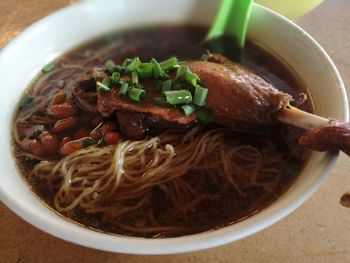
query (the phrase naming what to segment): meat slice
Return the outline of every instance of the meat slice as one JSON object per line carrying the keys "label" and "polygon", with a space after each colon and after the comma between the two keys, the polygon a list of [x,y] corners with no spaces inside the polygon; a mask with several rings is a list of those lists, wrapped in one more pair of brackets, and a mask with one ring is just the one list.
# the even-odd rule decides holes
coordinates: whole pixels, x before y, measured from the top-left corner
{"label": "meat slice", "polygon": [[118,96],[118,89],[112,89],[106,93],[98,93],[98,98],[97,102],[98,106],[98,110],[102,116],[107,117],[116,112],[117,117],[122,131],[128,138],[139,139],[143,137],[146,132],[150,130],[171,128],[178,129],[188,128],[196,122],[196,116],[192,114],[188,116],[183,116],[178,109],[169,106],[155,105],[153,102],[154,97],[160,96],[155,92],[154,87],[155,83],[151,80],[145,80],[142,83],[147,93],[147,97],[145,101],[141,103],[132,102],[128,99],[120,96]]}
{"label": "meat slice", "polygon": [[[189,61],[187,63],[191,70],[200,77],[200,84],[204,87],[208,88],[208,95],[206,105],[213,110],[213,121],[221,125],[235,127],[258,126],[268,124],[272,122],[274,113],[290,102],[293,98],[289,95],[277,90],[270,84],[262,78],[243,66],[233,63],[223,57],[216,56],[216,63],[204,61]],[[74,84],[72,88],[72,92],[76,99],[77,104],[85,110],[94,112],[98,111],[103,117],[108,117],[116,113],[122,129],[125,134],[133,138],[140,138],[150,129],[179,128],[186,128],[194,124],[198,120],[194,113],[185,117],[175,107],[154,104],[153,99],[159,95],[154,89],[155,81],[150,79],[143,79],[142,83],[147,93],[146,101],[139,103],[133,102],[126,98],[118,96],[118,89],[113,88],[107,93],[96,92],[95,80],[91,77],[91,72]],[[99,76],[106,76],[102,69],[92,69]]]}
{"label": "meat slice", "polygon": [[[271,123],[273,119],[272,115],[282,107],[288,104],[292,97],[286,93],[280,92],[262,78],[245,68],[237,64],[229,63],[222,59],[223,64],[203,61],[191,61],[187,63],[190,69],[200,77],[201,85],[208,88],[207,106],[213,110],[213,121],[221,125],[234,127],[241,126],[257,126]],[[150,128],[181,128],[188,127],[196,121],[195,114],[185,117],[174,107],[154,105],[152,100],[156,96],[160,96],[154,90],[154,82],[150,80],[146,80],[142,84],[144,85],[148,95],[148,99],[142,103],[134,103],[127,99],[118,96],[117,90],[113,89],[107,93],[98,93],[98,109],[102,116],[106,117],[112,114],[116,111],[123,130],[127,134],[135,134],[136,127],[139,127],[139,137]],[[131,125],[127,125],[128,121],[134,122],[137,118],[131,117],[130,113],[141,114],[137,117],[142,117],[140,122],[138,118],[138,124]],[[124,118],[120,112],[129,113]],[[128,130],[132,125],[132,130]]]}
{"label": "meat slice", "polygon": [[[277,112],[288,105],[292,100],[291,96],[276,89],[272,85],[256,74],[243,66],[234,63],[221,56],[216,55],[211,58],[214,62],[208,61],[191,61],[187,63],[192,72],[198,75],[202,86],[208,88],[208,94],[206,105],[213,110],[213,122],[230,127],[243,128],[266,125],[274,122]],[[172,128],[186,128],[196,123],[197,117],[193,114],[184,117],[175,107],[153,104],[153,98],[160,95],[155,91],[155,81],[149,79],[141,81],[147,93],[147,97],[144,102],[136,103],[118,95],[119,89],[112,87],[108,93],[96,92],[96,80],[87,74],[74,84],[71,89],[78,105],[85,110],[93,112],[99,112],[104,118],[116,114],[122,132],[129,138],[140,139],[150,130]],[[304,146],[319,151],[343,151],[350,156],[350,124],[332,120],[327,125],[310,129],[299,139],[299,143]],[[103,77],[107,76],[103,69],[93,69],[96,73],[101,82]]]}
{"label": "meat slice", "polygon": [[197,121],[194,115],[188,118],[185,118],[189,121],[181,123],[170,120],[166,120],[161,118],[161,116],[156,114],[140,113],[128,111],[116,111],[116,115],[120,126],[121,131],[125,134],[127,138],[138,139],[142,139],[147,132],[153,131],[153,132],[162,130],[167,129],[184,129],[188,128],[193,125]]}
{"label": "meat slice", "polygon": [[242,125],[257,126],[272,123],[274,113],[286,105],[292,100],[291,96],[276,89],[269,83],[262,78],[243,66],[230,62],[229,63],[224,60],[220,60],[223,64],[204,61],[192,61],[188,62],[190,69],[199,76],[201,85],[208,88],[207,106],[213,110],[213,118],[214,122],[227,126],[236,126]]}
{"label": "meat slice", "polygon": [[[148,95],[146,101],[139,103],[132,102],[128,99],[118,95],[118,89],[112,88],[108,93],[98,93],[96,90],[96,80],[91,77],[91,71],[81,76],[78,81],[72,84],[71,91],[78,106],[83,109],[90,112],[98,112],[104,117],[108,117],[116,113],[122,131],[128,138],[137,139],[141,139],[150,129],[183,128],[188,128],[196,122],[196,116],[193,114],[189,116],[183,116],[176,108],[167,106],[155,105],[152,99],[160,95],[154,91],[155,82],[152,80],[143,80],[142,83]],[[103,77],[107,76],[102,69],[94,68],[92,71],[99,73],[99,81],[102,81]]]}
{"label": "meat slice", "polygon": [[[82,109],[91,112],[98,112],[97,104],[97,100],[96,83],[93,79],[84,79],[78,81],[72,85],[71,89],[72,93],[74,96],[76,104]],[[93,89],[90,88],[92,85]]]}
{"label": "meat slice", "polygon": [[127,138],[138,139],[142,139],[142,138],[146,132],[148,132],[149,127],[146,126],[147,119],[147,115],[141,113],[123,112],[116,112],[116,115],[118,119],[121,130],[123,134],[127,136]]}
{"label": "meat slice", "polygon": [[301,145],[317,151],[331,151],[335,152],[340,150],[350,156],[350,124],[341,122],[336,120],[330,120],[328,124],[323,126],[314,128],[307,130],[303,136],[299,138],[299,142]]}
{"label": "meat slice", "polygon": [[118,96],[118,89],[112,89],[106,93],[98,93],[98,109],[100,113],[103,117],[107,117],[111,115],[115,111],[120,112],[127,112],[140,113],[152,115],[154,122],[159,122],[160,127],[170,124],[176,126],[181,126],[190,124],[197,119],[194,114],[187,116],[183,116],[178,109],[169,106],[155,105],[153,102],[154,97],[160,96],[158,95],[160,94],[154,95],[153,86],[145,85],[145,89],[147,92],[147,99],[143,102],[139,103],[133,102],[126,98]]}
{"label": "meat slice", "polygon": [[[107,75],[104,71],[104,69],[95,67],[86,73],[82,74],[79,79],[79,80],[72,84],[71,89],[72,94],[74,95],[75,101],[79,107],[87,111],[92,112],[98,112],[97,103],[96,80],[102,81]],[[95,80],[92,76],[93,72],[96,76]]]}

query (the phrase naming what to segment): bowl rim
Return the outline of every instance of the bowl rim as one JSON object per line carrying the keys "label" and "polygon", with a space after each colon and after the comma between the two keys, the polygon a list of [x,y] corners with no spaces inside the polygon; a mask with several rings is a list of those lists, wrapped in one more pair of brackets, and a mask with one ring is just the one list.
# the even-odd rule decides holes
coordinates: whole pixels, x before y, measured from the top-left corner
{"label": "bowl rim", "polygon": [[[321,175],[314,181],[312,186],[300,196],[285,206],[275,211],[273,215],[269,215],[265,220],[252,223],[249,229],[235,230],[235,235],[232,234],[233,225],[221,228],[214,231],[209,231],[196,234],[179,237],[159,239],[151,239],[136,237],[131,237],[105,234],[81,227],[75,228],[66,223],[55,222],[51,222],[41,215],[35,214],[29,209],[23,205],[0,184],[0,200],[19,216],[32,225],[48,233],[61,239],[88,247],[113,252],[119,252],[137,254],[171,254],[187,252],[209,248],[221,245],[241,239],[259,231],[273,224],[287,215],[297,208],[313,194],[329,174],[336,163],[339,154],[326,154],[328,159],[329,164]],[[269,9],[255,3],[254,7],[262,10],[273,16],[276,16],[289,26],[293,27],[309,41],[314,45],[327,61],[339,85],[342,97],[343,111],[342,113],[344,121],[349,121],[348,104],[347,96],[344,85],[337,69],[328,55],[320,45],[307,33],[300,27],[288,19]],[[0,62],[4,53],[18,42],[21,42],[24,37],[29,34],[42,24],[51,19],[59,17],[67,11],[76,8],[81,8],[86,5],[90,1],[84,1],[71,6],[65,7],[43,18],[31,25],[4,47],[0,54]]]}

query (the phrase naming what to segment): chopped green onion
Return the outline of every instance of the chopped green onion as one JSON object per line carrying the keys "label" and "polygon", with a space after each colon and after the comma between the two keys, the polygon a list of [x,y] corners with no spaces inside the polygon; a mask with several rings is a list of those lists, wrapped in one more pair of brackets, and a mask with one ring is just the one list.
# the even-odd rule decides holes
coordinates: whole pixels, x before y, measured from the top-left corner
{"label": "chopped green onion", "polygon": [[137,72],[140,78],[147,78],[151,76],[152,76],[153,72],[153,67],[154,67],[153,63],[143,63],[137,68]]}
{"label": "chopped green onion", "polygon": [[133,71],[131,75],[131,79],[133,84],[138,84],[138,75],[136,71]]}
{"label": "chopped green onion", "polygon": [[152,57],[151,62],[153,65],[153,74],[155,78],[163,78],[164,76],[164,72],[159,63],[153,58]]}
{"label": "chopped green onion", "polygon": [[154,26],[150,26],[150,25],[148,26],[143,26],[137,29],[137,32],[142,34],[145,33],[146,33],[146,34],[150,32],[155,31],[155,27]]}
{"label": "chopped green onion", "polygon": [[95,79],[96,80],[99,74],[97,73],[99,72],[94,72],[96,71],[92,72],[91,77]]}
{"label": "chopped green onion", "polygon": [[191,114],[195,111],[195,109],[193,105],[185,105],[181,106],[180,110],[182,114],[182,115],[187,116]]}
{"label": "chopped green onion", "polygon": [[197,85],[197,81],[199,81],[199,77],[196,74],[192,73],[188,66],[184,65],[182,65],[177,69],[176,78],[178,80],[185,80],[193,86],[195,86]]}
{"label": "chopped green onion", "polygon": [[195,109],[195,113],[199,120],[204,123],[209,123],[212,119],[212,110],[209,108],[205,106],[201,106],[203,107],[196,107]]}
{"label": "chopped green onion", "polygon": [[183,89],[183,84],[177,81],[175,81],[172,86],[172,90],[178,90]]}
{"label": "chopped green onion", "polygon": [[97,144],[98,143],[94,140],[90,138],[86,138],[88,139],[84,139],[82,142],[82,144],[84,148]]}
{"label": "chopped green onion", "polygon": [[95,79],[96,81],[97,79],[102,77],[102,74],[104,77],[105,73],[103,71],[95,70],[93,70],[91,74],[91,77]]}
{"label": "chopped green onion", "polygon": [[176,90],[174,91],[165,91],[164,93],[166,97],[167,103],[168,103],[172,105],[182,104],[186,104],[192,102],[192,96],[190,91],[188,90]]}
{"label": "chopped green onion", "polygon": [[131,88],[128,93],[128,97],[133,101],[138,102],[140,102],[144,100],[146,96],[146,94],[145,90],[137,88]]}
{"label": "chopped green onion", "polygon": [[178,64],[178,59],[175,57],[171,57],[173,58],[169,58],[169,59],[162,62],[160,62],[160,65],[163,70],[167,70],[172,68],[176,65]]}
{"label": "chopped green onion", "polygon": [[103,35],[102,38],[102,40],[106,42],[110,42],[114,40],[121,40],[123,37],[123,33],[119,32],[111,32],[113,33],[108,33]]}
{"label": "chopped green onion", "polygon": [[119,96],[123,95],[121,96],[126,96],[128,92],[129,88],[129,86],[127,82],[123,82],[121,85],[121,87],[118,94]]}
{"label": "chopped green onion", "polygon": [[142,64],[141,59],[140,61],[139,57],[135,57],[125,68],[125,71],[129,73],[136,71],[138,67]]}
{"label": "chopped green onion", "polygon": [[112,81],[111,77],[105,77],[102,82],[102,84],[108,87],[109,88],[112,82]]}
{"label": "chopped green onion", "polygon": [[109,87],[106,85],[98,81],[96,82],[97,90],[97,91],[105,93],[106,92],[110,91]]}
{"label": "chopped green onion", "polygon": [[126,58],[123,62],[121,66],[124,70],[131,62],[133,60],[129,58]]}
{"label": "chopped green onion", "polygon": [[55,66],[55,65],[54,63],[51,63],[47,64],[47,65],[43,67],[41,71],[43,72],[41,73],[47,73],[53,70]]}
{"label": "chopped green onion", "polygon": [[293,161],[291,161],[287,163],[283,170],[283,175],[287,177],[292,177],[298,174],[299,170],[300,170],[300,166],[297,162]]}
{"label": "chopped green onion", "polygon": [[116,65],[116,69],[118,72],[122,72],[123,69],[121,65]]}
{"label": "chopped green onion", "polygon": [[155,89],[156,91],[161,92],[162,88],[163,81],[161,80],[157,80],[156,82]]}
{"label": "chopped green onion", "polygon": [[32,106],[33,104],[33,97],[25,95],[21,98],[21,99],[19,103],[19,108],[22,109],[28,108]]}
{"label": "chopped green onion", "polygon": [[108,60],[104,63],[106,64],[104,65],[107,70],[112,73],[117,71],[117,69],[115,64],[112,60]]}
{"label": "chopped green onion", "polygon": [[167,105],[167,102],[165,98],[161,97],[155,97],[154,100],[154,104],[159,105]]}
{"label": "chopped green onion", "polygon": [[206,104],[206,100],[208,92],[208,89],[206,88],[204,88],[198,85],[196,85],[194,93],[194,97],[193,100],[194,104],[198,105],[199,106],[204,106]]}
{"label": "chopped green onion", "polygon": [[208,61],[210,57],[210,55],[206,54],[202,54],[200,58],[200,60],[204,61]]}
{"label": "chopped green onion", "polygon": [[97,146],[100,147],[104,144],[104,137],[102,136],[97,142]]}
{"label": "chopped green onion", "polygon": [[170,91],[172,86],[172,81],[173,80],[169,79],[165,81],[163,81],[162,86],[162,93],[163,95],[165,91]]}
{"label": "chopped green onion", "polygon": [[118,72],[113,72],[111,78],[113,84],[117,84],[120,78],[121,74]]}
{"label": "chopped green onion", "polygon": [[144,86],[139,83],[135,84],[133,84],[133,87],[141,89],[144,89]]}
{"label": "chopped green onion", "polygon": [[185,66],[181,65],[177,70],[176,74],[176,78],[177,80],[180,79],[185,79],[186,73],[188,70],[188,66]]}
{"label": "chopped green onion", "polygon": [[191,85],[195,87],[197,85],[197,81],[199,81],[199,77],[195,74],[190,71],[188,67],[187,69],[188,69],[185,74],[186,81],[190,83]]}

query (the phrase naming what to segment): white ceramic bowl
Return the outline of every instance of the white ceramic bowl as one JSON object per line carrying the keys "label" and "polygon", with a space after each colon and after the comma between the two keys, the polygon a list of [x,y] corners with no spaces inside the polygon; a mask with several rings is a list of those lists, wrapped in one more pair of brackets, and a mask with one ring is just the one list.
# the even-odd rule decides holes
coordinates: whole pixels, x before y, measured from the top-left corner
{"label": "white ceramic bowl", "polygon": [[[141,254],[164,254],[185,252],[213,247],[240,239],[268,227],[294,210],[301,204],[315,191],[330,172],[337,159],[336,155],[325,153],[314,153],[297,181],[275,202],[267,208],[253,216],[236,224],[214,231],[181,237],[160,239],[150,239],[110,235],[92,231],[66,220],[50,210],[34,196],[18,173],[11,152],[11,124],[15,106],[21,94],[44,65],[81,43],[91,39],[111,30],[127,28],[148,24],[156,25],[193,23],[210,24],[216,12],[218,1],[206,0],[147,0],[101,0],[99,1],[86,1],[63,9],[37,22],[22,33],[1,52],[0,59],[1,76],[0,81],[1,92],[0,101],[1,108],[0,121],[1,158],[0,195],[2,201],[19,216],[40,229],[62,239],[89,247],[108,251]],[[318,114],[343,120],[348,120],[348,106],[344,87],[338,72],[330,59],[320,46],[306,33],[296,25],[280,16],[258,5],[254,5],[248,35],[249,39],[267,47],[288,64],[303,81],[313,97],[315,108]]]}

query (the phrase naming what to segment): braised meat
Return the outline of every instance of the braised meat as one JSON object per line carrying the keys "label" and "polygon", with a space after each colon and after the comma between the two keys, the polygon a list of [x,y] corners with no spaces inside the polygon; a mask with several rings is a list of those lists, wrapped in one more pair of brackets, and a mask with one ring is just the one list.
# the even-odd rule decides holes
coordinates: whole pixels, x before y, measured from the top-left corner
{"label": "braised meat", "polygon": [[[84,110],[91,112],[98,112],[97,101],[96,80],[102,81],[107,75],[104,70],[105,69],[95,67],[88,71],[87,73],[80,76],[79,80],[72,84],[71,91],[75,98],[75,102],[76,102],[78,106]],[[91,77],[95,73],[96,78]]]}
{"label": "braised meat", "polygon": [[148,85],[144,85],[148,95],[146,100],[141,103],[136,103],[129,100],[125,98],[118,96],[118,90],[114,89],[107,93],[98,93],[98,98],[97,102],[99,111],[102,116],[107,117],[113,114],[114,111],[119,112],[125,112],[142,113],[147,115],[151,115],[150,117],[154,119],[154,123],[159,123],[160,127],[163,127],[164,125],[169,126],[166,124],[161,123],[163,122],[170,123],[177,127],[180,126],[186,126],[190,124],[196,120],[196,117],[193,115],[187,116],[183,116],[179,111],[179,110],[173,107],[158,105],[153,104],[153,98],[157,96],[152,96],[152,91],[153,87],[150,89]]}
{"label": "braised meat", "polygon": [[327,125],[307,130],[303,136],[299,138],[299,143],[304,146],[312,149],[318,151],[331,151],[335,152],[340,150],[350,156],[350,124],[341,122],[336,120],[331,120]]}
{"label": "braised meat", "polygon": [[[201,85],[208,88],[208,95],[206,105],[213,110],[213,121],[224,126],[257,126],[270,123],[273,119],[272,115],[292,99],[290,95],[280,92],[262,78],[247,69],[237,65],[233,66],[229,68],[224,64],[201,61],[192,61],[187,63],[191,70],[199,76],[201,80]],[[144,80],[143,84],[148,95],[148,99],[142,103],[134,103],[117,95],[117,91],[114,89],[107,93],[98,93],[98,109],[102,116],[107,117],[116,111],[123,131],[128,137],[132,134],[131,138],[140,138],[148,129],[159,128],[181,128],[188,127],[196,121],[195,114],[185,117],[174,107],[154,105],[153,98],[160,95],[154,94],[154,82],[148,80]],[[117,112],[129,113],[125,117]],[[128,124],[136,119],[138,123]],[[142,116],[142,118],[135,118],[131,116]],[[139,129],[138,134],[134,129]],[[138,115],[132,115],[133,112]]]}
{"label": "braised meat", "polygon": [[149,130],[164,129],[168,128],[179,129],[188,128],[196,122],[196,116],[192,114],[188,116],[183,116],[176,108],[167,106],[157,105],[153,104],[153,99],[157,94],[152,94],[154,89],[153,85],[155,84],[150,81],[146,81],[143,83],[148,95],[146,100],[141,103],[132,102],[126,98],[118,96],[118,90],[114,89],[107,93],[98,93],[98,98],[97,102],[99,111],[102,116],[107,117],[116,112],[120,127],[122,131],[128,138],[137,139],[141,139]]}
{"label": "braised meat", "polygon": [[[275,114],[290,104],[293,99],[291,95],[278,90],[263,78],[244,66],[235,63],[220,55],[210,55],[208,61],[192,60],[185,62],[191,72],[198,76],[200,85],[207,89],[208,93],[206,97],[205,106],[212,110],[212,121],[223,126],[243,129],[260,127],[273,123],[276,119]],[[119,123],[119,128],[126,137],[132,139],[140,139],[150,131],[159,131],[163,129],[184,129],[192,126],[199,120],[196,112],[186,116],[182,115],[178,108],[169,104],[156,106],[153,99],[161,95],[155,88],[157,79],[151,78],[141,78],[140,83],[148,94],[144,102],[134,102],[124,96],[119,96],[119,89],[117,85],[113,86],[106,92],[96,92],[96,81],[102,82],[111,73],[102,68],[92,68],[70,87],[77,106],[86,111],[99,114],[103,117],[116,116]],[[303,136],[299,138],[300,145],[319,151],[343,151],[350,156],[350,124],[332,120],[326,125],[307,130]],[[180,83],[180,88],[192,90],[194,84]],[[120,76],[122,81],[130,83],[130,75]],[[170,80],[175,80],[175,71],[168,72]],[[301,101],[306,100],[304,95]],[[51,129],[55,130],[55,126]]]}
{"label": "braised meat", "polygon": [[192,61],[188,63],[191,70],[198,75],[201,81],[201,85],[209,89],[206,105],[213,110],[213,118],[214,122],[227,126],[235,126],[238,124],[244,124],[257,126],[270,123],[273,119],[272,115],[292,100],[291,96],[276,89],[270,84],[262,78],[246,68],[234,63],[229,64],[224,62],[221,64],[203,61]]}

